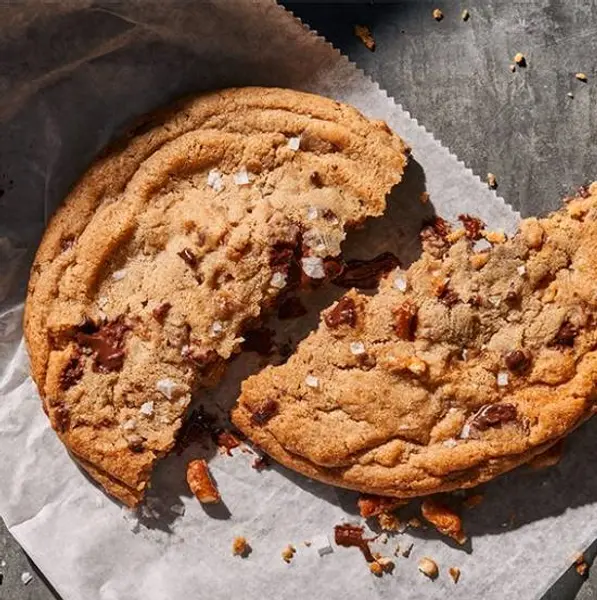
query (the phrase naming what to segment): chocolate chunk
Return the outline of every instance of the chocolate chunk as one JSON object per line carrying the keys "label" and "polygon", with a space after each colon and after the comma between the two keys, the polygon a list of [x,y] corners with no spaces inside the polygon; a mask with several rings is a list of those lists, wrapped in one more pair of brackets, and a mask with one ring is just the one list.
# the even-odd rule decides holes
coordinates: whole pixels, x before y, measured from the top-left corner
{"label": "chocolate chunk", "polygon": [[302,236],[298,233],[294,243],[284,242],[278,242],[272,246],[270,257],[270,263],[273,272],[280,272],[287,276],[287,285],[291,286],[295,286],[301,281],[302,275],[302,269],[300,264],[302,245]]}
{"label": "chocolate chunk", "polygon": [[512,372],[520,374],[526,372],[530,366],[531,362],[529,353],[523,350],[516,350],[507,353],[504,358],[507,368]]}
{"label": "chocolate chunk", "polygon": [[66,390],[76,384],[81,378],[83,374],[83,368],[80,351],[77,348],[60,375],[60,385],[61,389]]}
{"label": "chocolate chunk", "polygon": [[483,431],[493,427],[499,426],[504,423],[516,420],[517,416],[517,410],[514,405],[506,403],[496,404],[486,405],[480,409],[474,417],[471,424],[478,430]]}
{"label": "chocolate chunk", "polygon": [[262,356],[267,356],[271,355],[274,343],[273,339],[275,335],[275,331],[264,327],[261,328],[250,330],[243,334],[244,340],[242,344],[242,351],[248,351],[255,352]]}
{"label": "chocolate chunk", "polygon": [[345,267],[341,273],[332,280],[335,285],[345,288],[376,289],[382,276],[396,268],[400,264],[398,258],[390,252],[385,252],[372,259],[368,260],[351,260],[347,262]]}
{"label": "chocolate chunk", "polygon": [[413,341],[415,337],[417,322],[417,315],[418,309],[411,300],[407,300],[393,310],[394,320],[394,324],[393,328],[399,339]]}
{"label": "chocolate chunk", "polygon": [[558,332],[554,338],[551,344],[556,345],[570,347],[574,346],[574,342],[578,332],[575,326],[570,323],[569,321],[565,321],[561,326]]}
{"label": "chocolate chunk", "polygon": [[440,302],[441,302],[448,307],[452,307],[459,302],[459,298],[456,292],[455,292],[450,288],[448,286],[444,286],[438,298]]}
{"label": "chocolate chunk", "polygon": [[274,400],[268,398],[251,416],[251,420],[253,424],[258,425],[263,425],[269,421],[278,411],[280,405]]}
{"label": "chocolate chunk", "polygon": [[368,542],[373,540],[363,537],[364,528],[360,526],[349,524],[344,524],[334,526],[335,538],[335,543],[340,546],[349,547],[355,547],[359,548],[368,562],[374,562],[374,558],[368,545]]}
{"label": "chocolate chunk", "polygon": [[307,314],[307,310],[298,297],[286,297],[280,304],[278,308],[278,318],[283,320],[301,317]]}
{"label": "chocolate chunk", "polygon": [[152,312],[153,316],[159,324],[163,325],[166,317],[172,306],[170,302],[165,302],[160,305],[154,308]]}
{"label": "chocolate chunk", "polygon": [[197,258],[191,249],[185,248],[177,253],[190,267],[194,269],[197,265]]}
{"label": "chocolate chunk", "polygon": [[124,322],[124,318],[121,316],[115,320],[106,322],[98,326],[89,321],[80,326],[79,331],[75,334],[75,338],[79,344],[90,349],[94,354],[94,371],[107,372],[120,370],[123,364],[125,355],[124,346],[124,335],[129,328]]}
{"label": "chocolate chunk", "polygon": [[356,325],[357,319],[356,304],[352,298],[344,296],[338,302],[334,308],[325,315],[324,320],[327,326],[331,329],[335,329],[343,325],[347,325],[353,329]]}
{"label": "chocolate chunk", "polygon": [[320,174],[316,171],[315,171],[311,173],[310,178],[311,183],[316,187],[319,188],[323,187],[324,184]]}
{"label": "chocolate chunk", "polygon": [[216,433],[216,443],[219,448],[224,450],[228,456],[232,456],[232,450],[240,445],[240,441],[233,433],[229,431],[222,430]]}
{"label": "chocolate chunk", "polygon": [[467,238],[474,241],[478,240],[482,237],[481,232],[485,227],[485,223],[479,219],[475,217],[471,216],[467,214],[461,214],[458,218],[463,224],[465,232]]}
{"label": "chocolate chunk", "polygon": [[63,433],[69,428],[70,422],[70,412],[64,405],[60,405],[54,410],[52,414],[54,426],[57,431]]}

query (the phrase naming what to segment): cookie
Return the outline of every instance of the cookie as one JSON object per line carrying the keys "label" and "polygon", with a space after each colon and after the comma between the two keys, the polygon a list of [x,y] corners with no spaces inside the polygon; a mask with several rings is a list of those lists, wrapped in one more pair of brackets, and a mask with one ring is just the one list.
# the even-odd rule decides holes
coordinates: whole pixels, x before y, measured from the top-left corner
{"label": "cookie", "polygon": [[[462,215],[463,229],[453,230],[440,218],[422,231],[423,255],[407,270],[396,270],[383,281],[378,293],[371,297],[352,290],[324,312],[319,329],[304,340],[285,365],[270,367],[245,381],[232,421],[254,442],[281,463],[312,478],[365,492],[402,498],[474,486],[531,459],[553,445],[595,412],[597,371],[597,183],[548,218],[523,220],[517,234],[507,241],[502,233],[486,233],[481,221]],[[489,239],[491,248],[479,249]]]}
{"label": "cookie", "polygon": [[110,493],[130,506],[140,502],[156,461],[172,449],[192,395],[217,381],[227,360],[238,352],[244,329],[255,323],[283,289],[326,278],[326,259],[339,253],[345,230],[384,212],[386,193],[400,180],[407,160],[407,146],[382,123],[368,120],[351,107],[314,95],[281,89],[243,88],[210,93],[184,102],[147,120],[97,161],[82,178],[50,222],[32,267],[25,313],[25,333],[34,378],[54,430],[83,467]]}

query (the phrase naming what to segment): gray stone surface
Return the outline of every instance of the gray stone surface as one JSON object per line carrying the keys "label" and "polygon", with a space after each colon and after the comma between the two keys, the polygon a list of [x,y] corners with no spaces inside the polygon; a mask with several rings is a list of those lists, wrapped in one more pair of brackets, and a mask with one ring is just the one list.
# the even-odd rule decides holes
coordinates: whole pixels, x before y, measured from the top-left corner
{"label": "gray stone surface", "polygon": [[[344,51],[480,176],[490,171],[497,175],[501,195],[525,215],[545,212],[558,206],[561,197],[586,181],[597,178],[597,157],[595,103],[597,84],[597,3],[590,0],[471,0],[466,7],[470,10],[470,20],[464,23],[459,16],[466,3],[451,1],[406,0],[399,2],[343,3],[287,2],[283,3]],[[0,522],[0,558],[7,561],[0,591],[0,600],[50,600],[54,597]],[[597,568],[579,591],[581,580],[572,569],[554,588],[545,600],[597,600]],[[352,29],[355,23],[369,24],[378,43],[375,53],[368,52],[353,36]],[[508,69],[516,52],[524,52],[529,66],[513,73]],[[28,569],[35,577],[27,587],[22,584],[19,575]],[[446,17],[438,24],[430,15],[436,6],[442,9]],[[584,84],[573,77],[579,70],[588,74],[589,82]],[[595,556],[595,546],[586,557]]]}

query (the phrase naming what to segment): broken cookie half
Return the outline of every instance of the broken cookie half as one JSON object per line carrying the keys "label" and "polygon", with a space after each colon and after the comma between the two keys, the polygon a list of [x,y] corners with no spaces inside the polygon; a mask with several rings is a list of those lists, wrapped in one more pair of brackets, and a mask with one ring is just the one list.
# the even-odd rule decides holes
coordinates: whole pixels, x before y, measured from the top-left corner
{"label": "broken cookie half", "polygon": [[352,108],[326,98],[284,89],[242,88],[211,93],[181,103],[143,123],[129,137],[113,147],[89,169],[54,216],[44,236],[32,267],[25,313],[25,333],[34,378],[54,429],[78,461],[106,490],[126,504],[135,505],[142,499],[156,461],[172,449],[193,393],[217,381],[227,360],[238,351],[244,333],[283,290],[327,278],[326,259],[338,255],[345,230],[384,212],[386,195],[402,176],[408,153],[406,145],[383,123],[369,120]]}
{"label": "broken cookie half", "polygon": [[[396,270],[383,281],[376,296],[364,296],[353,290],[324,312],[319,329],[302,342],[285,365],[268,367],[243,383],[241,396],[233,414],[233,422],[258,446],[281,463],[312,478],[373,494],[408,497],[478,485],[542,453],[592,415],[596,411],[597,351],[597,183],[548,218],[523,220],[514,238],[485,232],[481,222],[463,214],[464,229],[453,231],[440,219],[422,231],[423,256],[406,271]],[[480,250],[476,241],[484,237],[492,246]]]}

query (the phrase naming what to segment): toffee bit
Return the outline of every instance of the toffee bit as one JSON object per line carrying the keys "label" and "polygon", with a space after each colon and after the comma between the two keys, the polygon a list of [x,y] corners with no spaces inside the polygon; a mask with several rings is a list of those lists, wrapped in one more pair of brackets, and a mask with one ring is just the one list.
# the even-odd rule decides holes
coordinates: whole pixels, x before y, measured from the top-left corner
{"label": "toffee bit", "polygon": [[372,52],[375,51],[376,43],[374,38],[369,27],[365,25],[355,25],[354,30],[355,36],[359,38],[366,48]]}
{"label": "toffee bit", "polygon": [[281,553],[282,558],[286,563],[290,563],[292,560],[296,552],[296,548],[290,544],[286,547],[285,547]]}

